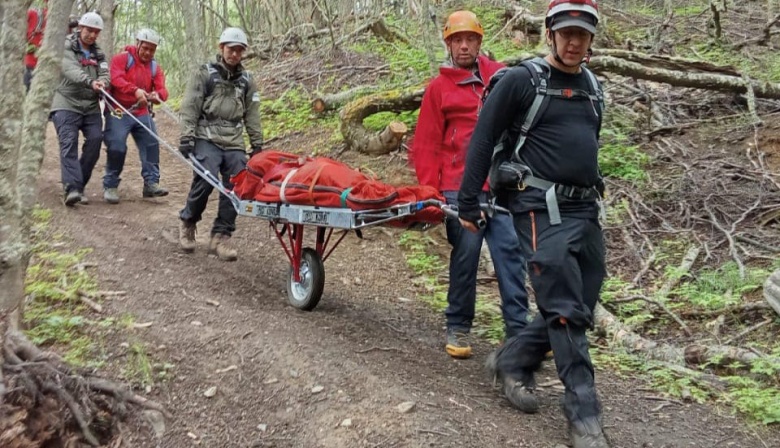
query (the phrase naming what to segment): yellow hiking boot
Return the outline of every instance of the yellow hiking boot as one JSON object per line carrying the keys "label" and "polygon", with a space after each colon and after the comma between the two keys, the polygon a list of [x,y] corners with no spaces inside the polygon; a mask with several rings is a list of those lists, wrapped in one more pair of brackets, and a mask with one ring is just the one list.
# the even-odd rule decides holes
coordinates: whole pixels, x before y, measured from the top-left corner
{"label": "yellow hiking boot", "polygon": [[472,357],[472,349],[469,342],[469,335],[465,332],[453,329],[447,329],[445,351],[452,357],[458,359],[466,359]]}

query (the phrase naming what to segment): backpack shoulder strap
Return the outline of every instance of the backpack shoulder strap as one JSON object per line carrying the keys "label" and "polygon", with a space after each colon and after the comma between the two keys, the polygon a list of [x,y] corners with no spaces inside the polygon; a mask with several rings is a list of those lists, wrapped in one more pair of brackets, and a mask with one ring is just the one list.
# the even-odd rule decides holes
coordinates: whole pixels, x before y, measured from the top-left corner
{"label": "backpack shoulder strap", "polygon": [[590,89],[590,99],[596,110],[599,122],[598,129],[600,135],[600,131],[605,107],[605,101],[603,91],[594,73],[583,65],[582,69],[588,78]]}
{"label": "backpack shoulder strap", "polygon": [[[127,52],[124,52],[127,54],[126,71],[133,67],[134,63],[135,63],[134,58],[131,53]],[[152,59],[151,64],[151,70],[152,77],[153,79],[156,75],[158,66],[157,63],[156,59]]]}
{"label": "backpack shoulder strap", "polygon": [[206,97],[210,96],[213,92],[215,84],[222,79],[222,77],[217,69],[214,65],[210,63],[206,63],[203,67],[208,71],[208,78],[207,78],[204,90]]}
{"label": "backpack shoulder strap", "polygon": [[523,118],[519,128],[519,132],[512,155],[512,159],[520,160],[520,151],[526,140],[528,134],[532,127],[537,124],[539,118],[549,102],[548,90],[549,86],[549,66],[543,58],[535,58],[531,60],[524,61],[520,64],[527,69],[531,75],[531,81],[536,93],[534,99]]}

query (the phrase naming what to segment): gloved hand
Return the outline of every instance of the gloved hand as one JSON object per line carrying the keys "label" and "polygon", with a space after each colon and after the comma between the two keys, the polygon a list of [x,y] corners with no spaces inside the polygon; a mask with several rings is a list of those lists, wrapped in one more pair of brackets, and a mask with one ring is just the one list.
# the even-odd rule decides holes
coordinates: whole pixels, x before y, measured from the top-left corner
{"label": "gloved hand", "polygon": [[188,159],[193,150],[195,146],[195,142],[194,138],[190,137],[183,137],[180,139],[179,150],[183,157]]}
{"label": "gloved hand", "polygon": [[259,153],[262,152],[262,146],[254,146],[253,148],[252,146],[250,153],[249,151],[249,156],[250,158]]}
{"label": "gloved hand", "polygon": [[484,214],[480,208],[479,200],[469,201],[464,201],[460,200],[458,204],[458,218],[461,220],[473,223],[476,226],[479,221],[484,218]]}

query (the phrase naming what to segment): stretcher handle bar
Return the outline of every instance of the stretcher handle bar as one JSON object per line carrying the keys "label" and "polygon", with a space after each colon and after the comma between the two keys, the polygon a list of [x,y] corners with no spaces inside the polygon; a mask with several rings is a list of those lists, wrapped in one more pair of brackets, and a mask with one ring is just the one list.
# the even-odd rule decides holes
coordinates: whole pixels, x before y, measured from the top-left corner
{"label": "stretcher handle bar", "polygon": [[[489,217],[496,213],[501,213],[510,214],[509,210],[503,207],[491,204],[484,203],[480,203],[480,209]],[[440,207],[448,217],[458,219],[458,206],[445,204]],[[487,223],[486,219],[481,218],[475,222],[475,223],[479,229],[483,229],[486,227]]]}
{"label": "stretcher handle bar", "polygon": [[232,191],[224,187],[217,177],[211,173],[190,153],[189,159],[183,156],[178,150],[161,138],[141,121],[104,89],[100,89],[106,99],[113,103],[125,113],[129,116],[175,156],[186,164],[197,174],[205,180],[218,191],[226,196],[231,202],[234,208],[238,211],[239,207],[239,200]]}

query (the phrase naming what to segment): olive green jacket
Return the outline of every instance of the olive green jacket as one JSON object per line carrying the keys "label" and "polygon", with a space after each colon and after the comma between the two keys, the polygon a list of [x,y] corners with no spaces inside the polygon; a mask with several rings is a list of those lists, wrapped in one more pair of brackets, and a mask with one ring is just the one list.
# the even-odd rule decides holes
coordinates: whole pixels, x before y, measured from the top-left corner
{"label": "olive green jacket", "polygon": [[73,111],[85,115],[100,113],[99,103],[100,93],[93,90],[91,84],[97,80],[102,80],[107,87],[110,81],[109,72],[109,66],[104,54],[97,44],[92,45],[88,50],[88,55],[83,51],[77,32],[66,38],[61,75],[61,80],[54,94],[51,111],[64,110]]}
{"label": "olive green jacket", "polygon": [[248,135],[251,148],[262,148],[263,141],[259,109],[260,97],[250,73],[239,64],[234,71],[230,71],[218,55],[216,62],[205,64],[200,67],[188,83],[180,112],[181,120],[181,138],[193,137],[206,140],[225,150],[245,150],[244,127]]}

